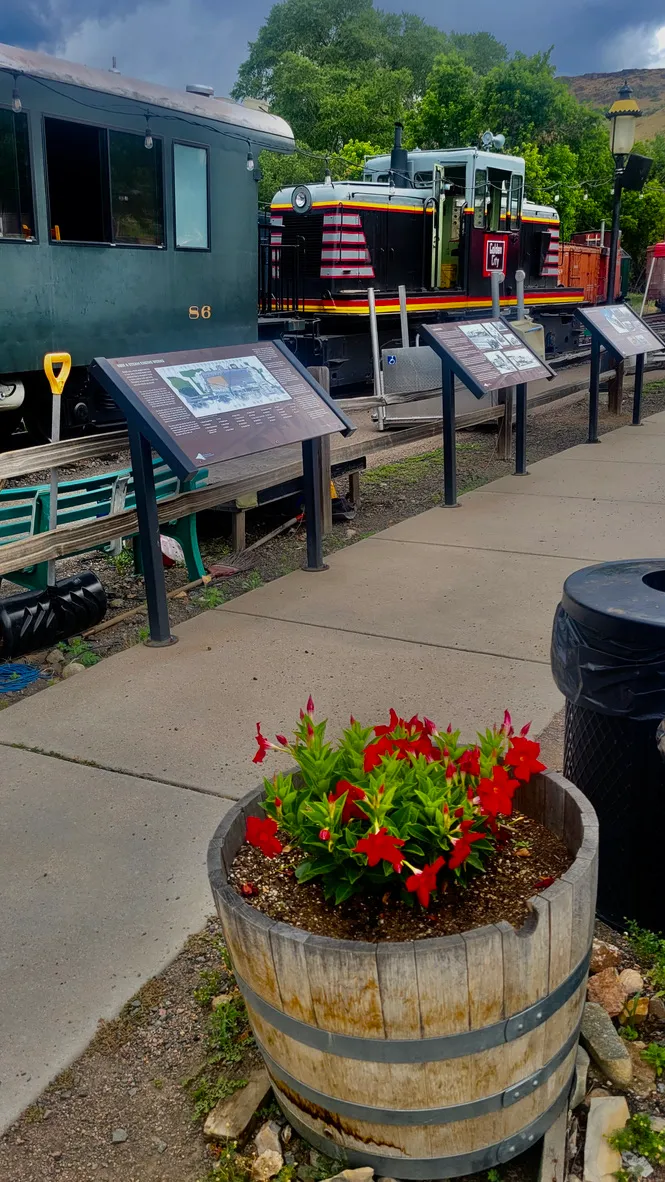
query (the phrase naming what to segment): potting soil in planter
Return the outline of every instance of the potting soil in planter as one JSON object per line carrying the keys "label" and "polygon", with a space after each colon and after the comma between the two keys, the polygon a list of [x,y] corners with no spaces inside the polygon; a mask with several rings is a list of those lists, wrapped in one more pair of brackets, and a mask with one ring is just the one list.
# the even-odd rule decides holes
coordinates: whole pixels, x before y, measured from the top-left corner
{"label": "potting soil in planter", "polygon": [[[269,860],[256,848],[246,843],[241,845],[230,872],[229,883],[252,905],[273,919],[291,924],[314,934],[342,939],[399,941],[458,933],[506,919],[518,930],[528,917],[527,900],[561,876],[572,864],[573,858],[561,839],[536,820],[517,813],[511,818],[510,827],[501,829],[501,847],[489,863],[487,872],[477,874],[465,888],[450,880],[425,912],[412,897],[406,903],[387,878],[385,894],[376,897],[356,896],[340,906],[326,903],[320,882],[297,883],[295,868],[307,855],[289,848],[287,835],[278,834],[286,847],[280,856]],[[248,886],[257,893],[249,894]]]}

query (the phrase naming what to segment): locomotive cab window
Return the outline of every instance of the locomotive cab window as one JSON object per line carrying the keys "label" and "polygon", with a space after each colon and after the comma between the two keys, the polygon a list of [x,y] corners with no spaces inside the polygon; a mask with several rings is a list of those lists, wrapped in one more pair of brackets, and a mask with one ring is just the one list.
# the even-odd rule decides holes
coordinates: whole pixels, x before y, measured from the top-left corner
{"label": "locomotive cab window", "polygon": [[35,230],[27,113],[23,112],[18,113],[0,108],[0,239],[29,240],[35,238]]}
{"label": "locomotive cab window", "polygon": [[209,250],[208,152],[206,148],[174,142],[173,149],[175,223],[175,244],[177,248],[193,250]]}
{"label": "locomotive cab window", "polygon": [[51,240],[58,242],[158,246],[163,244],[162,144],[156,136],[151,149],[146,149],[143,134],[115,131],[46,116],[44,123]]}

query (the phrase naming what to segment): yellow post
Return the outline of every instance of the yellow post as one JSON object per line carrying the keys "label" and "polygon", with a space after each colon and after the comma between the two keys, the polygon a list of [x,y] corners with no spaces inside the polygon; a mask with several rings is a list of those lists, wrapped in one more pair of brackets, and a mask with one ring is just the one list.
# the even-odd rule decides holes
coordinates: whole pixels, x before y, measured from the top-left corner
{"label": "yellow post", "polygon": [[[43,360],[43,367],[53,396],[51,438],[52,443],[58,443],[60,439],[61,407],[60,398],[71,370],[71,356],[64,352],[46,353]],[[52,466],[50,478],[49,517],[49,531],[56,530],[57,524],[58,468]],[[55,560],[49,560],[48,565],[48,586],[55,586]],[[58,372],[54,371],[54,366],[59,367]]]}

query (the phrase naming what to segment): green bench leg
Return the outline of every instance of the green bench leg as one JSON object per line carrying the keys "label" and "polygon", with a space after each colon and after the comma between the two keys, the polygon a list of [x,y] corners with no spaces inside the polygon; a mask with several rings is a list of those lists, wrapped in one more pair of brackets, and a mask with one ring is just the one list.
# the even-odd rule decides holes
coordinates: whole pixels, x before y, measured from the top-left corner
{"label": "green bench leg", "polygon": [[162,526],[162,532],[176,539],[182,547],[190,582],[203,577],[207,573],[201,557],[198,540],[196,514],[191,514],[173,523],[168,523]]}

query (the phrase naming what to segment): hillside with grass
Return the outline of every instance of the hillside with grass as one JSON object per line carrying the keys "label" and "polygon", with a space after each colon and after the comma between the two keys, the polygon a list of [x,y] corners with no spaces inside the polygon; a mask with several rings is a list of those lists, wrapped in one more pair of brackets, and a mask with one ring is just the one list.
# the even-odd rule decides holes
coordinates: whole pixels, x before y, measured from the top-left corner
{"label": "hillside with grass", "polygon": [[617,93],[625,78],[629,82],[644,114],[639,125],[639,135],[641,140],[650,139],[660,133],[665,133],[665,68],[627,70],[613,73],[593,73],[561,78],[578,100],[600,110],[606,111],[617,97]]}

